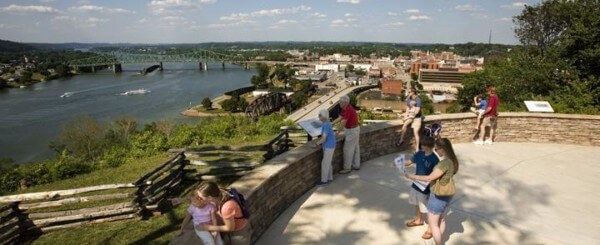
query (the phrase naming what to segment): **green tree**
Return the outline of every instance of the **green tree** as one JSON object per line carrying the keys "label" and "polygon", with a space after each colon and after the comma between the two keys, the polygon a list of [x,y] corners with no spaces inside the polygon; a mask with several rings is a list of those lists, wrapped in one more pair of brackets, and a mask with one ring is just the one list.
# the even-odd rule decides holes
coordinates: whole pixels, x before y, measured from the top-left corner
{"label": "green tree", "polygon": [[350,64],[349,63],[346,67],[346,70],[350,72],[353,72],[355,68],[354,65]]}
{"label": "green tree", "polygon": [[22,71],[19,80],[20,83],[25,84],[30,84],[32,81],[32,73],[29,71]]}
{"label": "green tree", "polygon": [[305,105],[308,100],[308,95],[302,92],[297,92],[293,94],[290,99],[292,108],[298,109]]}
{"label": "green tree", "polygon": [[212,109],[212,102],[210,98],[207,97],[203,99],[201,103],[204,108],[208,110],[211,109]]}

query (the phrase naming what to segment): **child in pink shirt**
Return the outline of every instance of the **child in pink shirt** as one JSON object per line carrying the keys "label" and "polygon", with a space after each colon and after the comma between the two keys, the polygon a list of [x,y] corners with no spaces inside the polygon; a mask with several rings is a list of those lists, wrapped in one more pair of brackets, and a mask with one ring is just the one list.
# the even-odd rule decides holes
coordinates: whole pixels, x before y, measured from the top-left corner
{"label": "child in pink shirt", "polygon": [[179,234],[177,235],[182,235],[184,232],[184,227],[191,219],[194,225],[194,229],[199,238],[201,239],[204,245],[218,245],[222,244],[220,236],[218,232],[211,232],[197,229],[203,224],[217,225],[216,212],[215,214],[216,209],[215,205],[208,201],[203,199],[200,195],[200,190],[198,189],[193,192],[193,195],[191,199],[191,203],[187,210],[187,213],[185,217]]}

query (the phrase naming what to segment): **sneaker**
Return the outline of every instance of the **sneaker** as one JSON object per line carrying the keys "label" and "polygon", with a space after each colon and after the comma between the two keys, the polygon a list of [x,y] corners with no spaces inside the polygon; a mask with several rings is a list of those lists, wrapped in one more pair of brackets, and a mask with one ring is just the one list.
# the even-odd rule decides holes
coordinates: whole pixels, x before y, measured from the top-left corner
{"label": "sneaker", "polygon": [[351,170],[349,169],[345,169],[341,170],[337,173],[342,174],[347,174],[351,172]]}
{"label": "sneaker", "polygon": [[329,184],[329,182],[325,182],[319,181],[316,183],[316,185],[321,186],[321,185],[325,185]]}
{"label": "sneaker", "polygon": [[478,145],[483,145],[484,143],[484,141],[480,140],[476,140],[478,141],[473,141],[473,144]]}
{"label": "sneaker", "polygon": [[360,170],[360,167],[356,168],[357,167],[352,167],[352,170],[356,170],[356,171]]}
{"label": "sneaker", "polygon": [[493,144],[493,141],[489,139],[484,142],[484,143],[489,145]]}

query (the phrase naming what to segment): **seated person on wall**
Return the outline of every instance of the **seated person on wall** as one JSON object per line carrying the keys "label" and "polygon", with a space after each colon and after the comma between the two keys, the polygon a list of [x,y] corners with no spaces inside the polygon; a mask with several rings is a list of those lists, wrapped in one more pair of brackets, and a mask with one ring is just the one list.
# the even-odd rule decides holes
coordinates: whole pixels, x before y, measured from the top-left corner
{"label": "seated person on wall", "polygon": [[404,124],[411,124],[415,117],[418,111],[418,107],[416,106],[417,104],[415,100],[411,100],[413,101],[410,101],[411,108],[406,111],[403,115],[403,118]]}
{"label": "seated person on wall", "polygon": [[221,232],[221,236],[225,244],[238,245],[246,245],[251,244],[251,237],[252,233],[250,224],[243,214],[241,207],[233,197],[232,198],[228,191],[219,188],[216,183],[208,181],[210,182],[206,182],[206,187],[199,194],[200,198],[214,203],[218,209],[217,217],[221,219],[220,225],[200,224],[196,229],[200,230]]}
{"label": "seated person on wall", "polygon": [[413,130],[415,141],[415,152],[419,150],[420,137],[419,132],[421,128],[422,121],[421,100],[417,94],[415,90],[411,90],[407,99],[407,111],[414,110],[415,116],[409,123],[404,123],[402,127],[401,134],[399,139],[396,143],[396,146],[401,146],[404,142],[404,138],[409,126],[410,125]]}
{"label": "seated person on wall", "polygon": [[477,116],[477,123],[475,127],[475,130],[479,130],[480,124],[481,124],[481,120],[484,114],[485,110],[487,106],[487,102],[483,96],[484,95],[478,95],[474,97],[474,103],[475,107],[472,107],[470,108],[472,112],[474,112]]}

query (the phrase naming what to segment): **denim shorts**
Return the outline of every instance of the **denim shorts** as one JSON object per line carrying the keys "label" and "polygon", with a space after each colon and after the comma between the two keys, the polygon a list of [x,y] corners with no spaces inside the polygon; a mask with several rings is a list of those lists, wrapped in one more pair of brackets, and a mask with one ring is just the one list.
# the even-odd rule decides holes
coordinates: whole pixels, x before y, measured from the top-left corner
{"label": "denim shorts", "polygon": [[432,192],[431,191],[429,198],[427,206],[429,213],[436,215],[440,215],[446,212],[450,202],[451,201],[453,196],[437,196]]}

